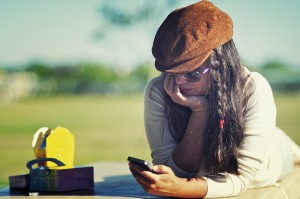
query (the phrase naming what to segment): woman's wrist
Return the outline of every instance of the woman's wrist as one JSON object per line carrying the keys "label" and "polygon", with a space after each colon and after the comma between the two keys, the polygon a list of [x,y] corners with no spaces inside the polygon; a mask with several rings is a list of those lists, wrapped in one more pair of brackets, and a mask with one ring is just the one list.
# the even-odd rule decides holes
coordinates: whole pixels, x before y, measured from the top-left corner
{"label": "woman's wrist", "polygon": [[209,108],[209,106],[207,105],[204,107],[192,109],[192,108],[190,109],[194,112],[197,112],[202,111]]}
{"label": "woman's wrist", "polygon": [[209,108],[207,107],[209,107],[207,102],[206,99],[201,99],[198,104],[192,107],[189,108],[194,112],[198,112],[203,111],[207,109]]}
{"label": "woman's wrist", "polygon": [[206,196],[208,188],[207,187],[207,183],[205,179],[201,177],[197,178],[193,178],[189,179],[185,178],[180,178],[179,186],[177,187],[180,188],[176,190],[179,191],[173,195],[176,197],[189,198],[202,198]]}

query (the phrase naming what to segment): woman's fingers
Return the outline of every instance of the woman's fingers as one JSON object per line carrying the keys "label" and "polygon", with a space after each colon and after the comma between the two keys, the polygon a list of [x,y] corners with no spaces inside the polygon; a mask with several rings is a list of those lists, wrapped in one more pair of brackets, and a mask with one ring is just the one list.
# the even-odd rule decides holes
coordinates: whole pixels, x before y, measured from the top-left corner
{"label": "woman's fingers", "polygon": [[144,184],[148,184],[154,181],[156,177],[157,174],[155,174],[149,171],[144,170],[133,164],[129,164],[130,168],[130,170],[135,178],[141,183]]}
{"label": "woman's fingers", "polygon": [[133,169],[130,169],[131,172],[134,177],[138,183],[142,185],[143,186],[147,186],[149,184],[149,180],[147,179],[139,173]]}
{"label": "woman's fingers", "polygon": [[173,93],[174,85],[175,83],[174,78],[170,77],[167,75],[166,74],[164,81],[164,88],[168,95],[172,95]]}
{"label": "woman's fingers", "polygon": [[178,94],[182,95],[180,91],[179,86],[177,83],[176,85],[174,80],[173,92],[175,95],[179,95]]}
{"label": "woman's fingers", "polygon": [[180,101],[183,100],[184,100],[184,96],[181,93],[179,87],[180,86],[175,83],[175,78],[171,77],[170,77],[167,75],[166,74],[164,81],[164,88],[166,92],[171,98],[173,101],[180,104]]}
{"label": "woman's fingers", "polygon": [[171,168],[163,165],[154,165],[153,170],[159,174],[154,173],[147,171],[141,169],[132,164],[129,164],[131,172],[137,181],[143,188],[147,193],[158,195],[172,196],[175,190],[179,189],[178,188],[178,183],[177,183],[179,178],[177,178]]}
{"label": "woman's fingers", "polygon": [[192,109],[198,109],[202,107],[206,106],[204,96],[188,96],[188,97],[182,94],[180,91],[179,85],[175,83],[175,78],[169,77],[171,76],[166,75],[164,81],[164,88],[166,92],[175,103],[188,107]]}
{"label": "woman's fingers", "polygon": [[171,168],[163,165],[155,165],[154,167],[153,165],[153,169],[156,173],[163,174],[174,174],[174,173]]}

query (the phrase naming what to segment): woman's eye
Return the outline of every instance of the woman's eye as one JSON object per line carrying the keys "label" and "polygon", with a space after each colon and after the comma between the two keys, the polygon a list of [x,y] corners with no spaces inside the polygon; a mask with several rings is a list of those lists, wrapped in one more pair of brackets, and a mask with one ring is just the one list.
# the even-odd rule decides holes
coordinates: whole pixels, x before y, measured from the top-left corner
{"label": "woman's eye", "polygon": [[194,72],[189,74],[191,75],[189,76],[195,77],[199,77],[200,75],[201,77],[200,72]]}

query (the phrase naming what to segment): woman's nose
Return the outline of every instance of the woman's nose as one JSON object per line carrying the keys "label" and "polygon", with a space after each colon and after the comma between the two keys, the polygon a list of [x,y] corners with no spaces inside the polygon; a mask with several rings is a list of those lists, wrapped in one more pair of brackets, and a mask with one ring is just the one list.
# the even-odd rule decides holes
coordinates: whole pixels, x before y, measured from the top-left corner
{"label": "woman's nose", "polygon": [[186,83],[186,80],[182,75],[178,74],[177,76],[176,74],[175,81],[177,85],[178,83],[178,85]]}

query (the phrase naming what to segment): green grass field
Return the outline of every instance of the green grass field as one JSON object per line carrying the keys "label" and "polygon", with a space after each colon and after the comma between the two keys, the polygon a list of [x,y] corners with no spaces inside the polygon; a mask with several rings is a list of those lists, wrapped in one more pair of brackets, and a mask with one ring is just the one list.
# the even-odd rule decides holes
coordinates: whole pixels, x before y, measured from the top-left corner
{"label": "green grass field", "polygon": [[[62,126],[67,128],[74,134],[76,143],[75,162],[76,166],[98,161],[125,161],[128,155],[140,157],[150,160],[149,150],[144,132],[143,123],[143,99],[141,94],[134,96],[111,97],[91,96],[66,96],[28,99],[16,103],[6,104],[0,104],[0,111],[1,115],[0,126],[0,185],[4,185],[8,183],[8,176],[18,174],[29,173],[25,165],[28,160],[34,159],[34,155],[31,146],[32,137],[36,130],[45,126],[53,129],[57,126]],[[300,139],[299,131],[300,123],[300,95],[293,94],[283,95],[275,95],[278,111],[278,125],[283,129],[300,145]]]}

